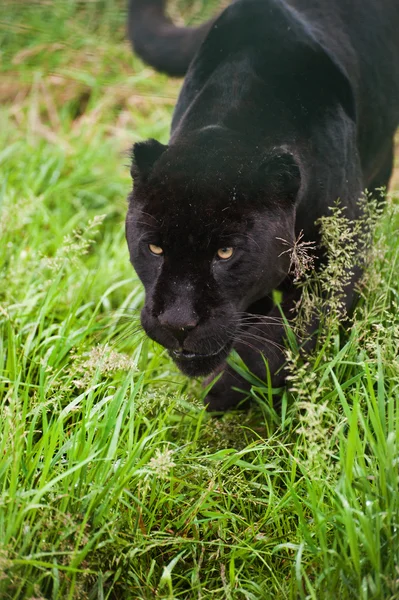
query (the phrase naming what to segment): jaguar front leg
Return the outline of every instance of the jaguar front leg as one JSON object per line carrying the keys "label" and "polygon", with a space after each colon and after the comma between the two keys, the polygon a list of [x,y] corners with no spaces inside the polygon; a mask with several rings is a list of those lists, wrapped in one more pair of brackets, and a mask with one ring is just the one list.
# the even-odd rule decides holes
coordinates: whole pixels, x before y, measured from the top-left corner
{"label": "jaguar front leg", "polygon": [[[266,315],[257,315],[249,312],[242,320],[242,325],[236,337],[234,347],[251,373],[263,381],[267,381],[267,368],[271,377],[271,384],[273,388],[278,388],[284,385],[286,376],[285,366],[286,358],[285,349],[286,327],[279,307],[275,307]],[[231,367],[226,364],[222,370],[222,375],[208,393],[205,399],[208,411],[223,411],[240,406],[244,406],[245,395],[250,393],[251,384],[243,378]],[[292,313],[300,294],[299,290],[295,289],[285,296],[281,309],[288,322],[292,320]],[[243,391],[238,391],[231,388],[237,388]]]}

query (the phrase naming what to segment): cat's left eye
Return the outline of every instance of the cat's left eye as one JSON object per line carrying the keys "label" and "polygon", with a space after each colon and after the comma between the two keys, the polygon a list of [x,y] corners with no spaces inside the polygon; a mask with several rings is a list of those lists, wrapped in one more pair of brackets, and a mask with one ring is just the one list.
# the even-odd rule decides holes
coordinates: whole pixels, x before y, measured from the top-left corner
{"label": "cat's left eye", "polygon": [[234,252],[234,248],[232,247],[223,247],[218,249],[217,254],[218,258],[223,260],[227,260],[231,258],[232,257]]}

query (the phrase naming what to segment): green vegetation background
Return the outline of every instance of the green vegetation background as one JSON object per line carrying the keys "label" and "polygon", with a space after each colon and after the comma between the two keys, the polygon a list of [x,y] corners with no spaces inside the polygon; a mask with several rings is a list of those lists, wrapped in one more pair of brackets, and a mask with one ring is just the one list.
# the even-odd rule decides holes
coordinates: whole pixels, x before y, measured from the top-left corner
{"label": "green vegetation background", "polygon": [[[291,352],[292,378],[280,411],[274,412],[268,388],[254,380],[252,411],[213,420],[202,410],[200,384],[181,377],[162,350],[146,340],[137,324],[144,293],[128,261],[123,222],[130,182],[128,150],[133,142],[152,136],[166,142],[170,120],[180,83],[155,73],[134,57],[125,39],[125,4],[118,0],[55,0],[51,2],[5,1],[0,8],[0,462],[0,596],[1,600],[208,599],[399,599],[399,388],[398,207],[391,199],[384,216],[378,219],[375,244],[361,289],[361,299],[350,332],[342,335],[339,310],[329,316],[316,353],[304,364]],[[191,22],[211,14],[218,2],[171,2],[173,17]],[[341,263],[345,221],[340,221],[332,248],[332,265]]]}

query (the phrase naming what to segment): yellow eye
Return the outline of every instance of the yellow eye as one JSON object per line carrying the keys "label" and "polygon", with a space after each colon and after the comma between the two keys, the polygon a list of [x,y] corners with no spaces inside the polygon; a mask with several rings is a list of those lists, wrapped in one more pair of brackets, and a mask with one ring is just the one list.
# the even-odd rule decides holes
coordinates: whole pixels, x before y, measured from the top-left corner
{"label": "yellow eye", "polygon": [[219,258],[223,260],[227,260],[232,257],[232,256],[234,252],[234,248],[230,247],[223,247],[219,249],[218,248],[217,254]]}
{"label": "yellow eye", "polygon": [[162,248],[158,246],[153,244],[149,244],[149,250],[155,255],[159,256],[163,254],[163,250]]}

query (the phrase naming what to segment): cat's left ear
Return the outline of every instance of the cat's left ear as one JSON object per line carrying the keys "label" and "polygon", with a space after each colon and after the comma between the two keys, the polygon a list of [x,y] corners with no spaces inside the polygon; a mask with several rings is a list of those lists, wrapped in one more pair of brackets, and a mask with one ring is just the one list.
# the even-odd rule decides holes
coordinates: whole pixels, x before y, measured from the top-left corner
{"label": "cat's left ear", "polygon": [[144,142],[139,142],[134,145],[132,151],[132,159],[131,174],[133,178],[137,178],[146,179],[156,162],[167,149],[169,146],[161,144],[161,143],[154,139],[150,139]]}
{"label": "cat's left ear", "polygon": [[300,168],[293,154],[288,151],[282,149],[264,158],[259,168],[259,173],[262,179],[262,187],[268,190],[269,195],[284,198],[290,202],[294,202],[298,194],[301,184],[301,173]]}

